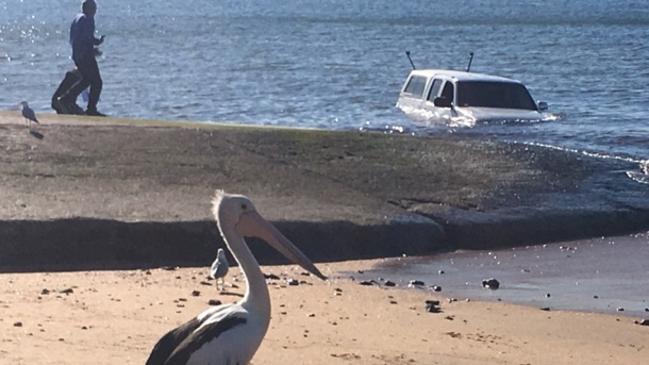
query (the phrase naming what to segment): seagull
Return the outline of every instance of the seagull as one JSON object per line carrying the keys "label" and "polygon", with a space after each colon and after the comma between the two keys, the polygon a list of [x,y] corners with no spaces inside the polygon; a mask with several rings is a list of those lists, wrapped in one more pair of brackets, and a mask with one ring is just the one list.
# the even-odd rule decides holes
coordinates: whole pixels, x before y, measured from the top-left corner
{"label": "seagull", "polygon": [[218,282],[221,278],[221,287],[219,291],[222,291],[225,285],[225,281],[224,279],[228,272],[229,268],[229,264],[227,259],[225,255],[225,251],[220,248],[217,252],[217,256],[211,266],[210,273],[210,277],[214,279],[216,284],[217,289],[219,289]]}
{"label": "seagull", "polygon": [[248,364],[261,344],[269,326],[271,309],[270,296],[261,268],[244,240],[244,236],[261,238],[289,259],[324,281],[326,278],[305,255],[272,225],[262,218],[250,200],[245,196],[228,194],[219,189],[214,196],[212,212],[217,222],[222,238],[240,267],[246,283],[246,291],[244,297],[236,303],[215,306],[207,309],[192,319],[164,335],[154,347],[146,363],[148,365]]}
{"label": "seagull", "polygon": [[32,121],[38,124],[40,124],[36,117],[35,112],[31,109],[26,101],[22,101],[20,104],[22,109],[22,115],[25,119],[28,127],[31,132],[31,123]]}

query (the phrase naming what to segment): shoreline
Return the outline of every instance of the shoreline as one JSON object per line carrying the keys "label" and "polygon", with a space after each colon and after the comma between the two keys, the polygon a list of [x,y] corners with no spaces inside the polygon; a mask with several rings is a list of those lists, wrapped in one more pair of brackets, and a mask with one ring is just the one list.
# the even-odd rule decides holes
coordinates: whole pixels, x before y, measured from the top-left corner
{"label": "shoreline", "polygon": [[[562,310],[599,313],[628,317],[649,317],[649,268],[645,267],[649,255],[649,231],[641,234],[581,240],[499,250],[471,251],[464,250],[425,257],[392,258],[384,260],[360,275],[355,275],[358,280],[374,280],[381,286],[388,280],[403,288],[412,280],[419,280],[425,284],[415,288],[430,290],[435,285],[447,297],[493,302],[499,301],[551,310]],[[483,287],[482,280],[493,278],[499,281],[499,290],[490,290]]]}
{"label": "shoreline", "polygon": [[[604,160],[544,148],[446,136],[425,137],[285,128],[74,117],[43,114],[37,130],[42,139],[26,132],[18,114],[1,112],[0,117],[0,142],[6,150],[0,162],[0,199],[8,203],[0,209],[0,271],[119,269],[169,265],[202,266],[209,262],[213,247],[221,245],[208,205],[215,188],[248,195],[261,212],[315,260],[322,262],[429,254],[464,249],[485,249],[636,232],[649,228],[649,189],[622,174],[630,163]],[[281,258],[255,242],[253,249],[263,263],[282,264]]]}
{"label": "shoreline", "polygon": [[[378,262],[374,260],[317,265],[332,279],[325,282],[301,275],[295,266],[263,267],[264,272],[278,275],[282,279],[268,281],[273,305],[271,324],[265,339],[253,362],[272,365],[290,363],[319,364],[415,364],[450,363],[464,365],[487,364],[620,364],[643,363],[648,351],[649,328],[635,324],[631,318],[599,314],[559,311],[547,312],[523,306],[475,301],[450,302],[443,296],[436,293],[361,285],[336,273],[365,270]],[[218,295],[212,283],[205,280],[206,268],[172,269],[60,273],[0,274],[10,284],[2,289],[2,305],[6,314],[0,322],[4,330],[0,336],[0,358],[12,363],[69,364],[85,364],[92,360],[99,364],[119,362],[125,364],[143,363],[156,340],[168,330],[192,317],[206,307],[208,299],[236,301],[236,295]],[[227,292],[240,293],[244,290],[236,267],[226,281],[240,287]],[[441,313],[426,313],[424,301],[432,299],[440,301]],[[286,286],[287,278],[298,278],[304,282],[298,286]],[[44,351],[54,345],[66,351]]]}

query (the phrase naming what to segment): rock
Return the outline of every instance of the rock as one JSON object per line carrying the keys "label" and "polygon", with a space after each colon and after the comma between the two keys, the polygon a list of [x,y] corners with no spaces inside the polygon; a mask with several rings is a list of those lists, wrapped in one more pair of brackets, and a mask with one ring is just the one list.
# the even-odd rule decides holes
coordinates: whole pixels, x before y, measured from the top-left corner
{"label": "rock", "polygon": [[376,282],[374,280],[370,280],[368,281],[367,280],[359,282],[360,285],[367,286],[371,286],[375,284]]}
{"label": "rock", "polygon": [[551,294],[550,293],[546,293],[545,297],[548,298],[552,297],[551,296]]}
{"label": "rock", "polygon": [[388,280],[384,282],[384,285],[389,287],[393,287],[397,285],[393,282]]}
{"label": "rock", "polygon": [[211,286],[212,286],[212,283],[207,281],[202,281],[201,280],[200,285]]}
{"label": "rock", "polygon": [[215,299],[211,299],[208,301],[208,305],[214,306],[219,305],[220,305],[223,303],[219,300]]}
{"label": "rock", "polygon": [[639,320],[634,321],[634,323],[640,325],[645,326],[649,326],[649,319],[644,319],[637,321]]}
{"label": "rock", "polygon": [[434,285],[431,287],[434,292],[440,292],[442,291],[442,287],[437,285]]}
{"label": "rock", "polygon": [[278,280],[280,279],[277,275],[270,273],[272,274],[264,274],[265,279],[270,280]]}
{"label": "rock", "polygon": [[598,299],[600,297],[598,295],[594,295],[593,297],[594,299]]}
{"label": "rock", "polygon": [[438,274],[441,275],[445,274],[445,271],[443,270],[438,270]]}
{"label": "rock", "polygon": [[550,311],[550,307],[544,307],[540,308],[540,310],[545,311]]}
{"label": "rock", "polygon": [[58,292],[60,292],[60,293],[68,295],[73,293],[75,291],[71,288],[66,288],[68,289],[64,289]]}
{"label": "rock", "polygon": [[162,267],[162,270],[169,271],[174,271],[178,269],[180,267],[172,266],[166,266]]}
{"label": "rock", "polygon": [[41,294],[42,295],[46,295],[50,294],[50,290],[49,290],[45,288],[46,289],[42,289]]}
{"label": "rock", "polygon": [[289,279],[286,281],[289,286],[298,286],[300,284],[298,280],[294,279]]}
{"label": "rock", "polygon": [[411,280],[408,285],[410,287],[424,286],[426,284],[422,281],[418,280]]}
{"label": "rock", "polygon": [[440,302],[437,300],[426,300],[425,303],[425,308],[428,313],[439,313],[441,312],[441,308],[439,306]]}
{"label": "rock", "polygon": [[500,285],[499,281],[493,278],[488,278],[490,279],[486,279],[482,280],[482,285],[485,289],[486,288],[494,290],[498,289]]}
{"label": "rock", "polygon": [[23,325],[23,323],[19,321],[17,322],[16,322],[12,325],[15,327],[22,327]]}
{"label": "rock", "polygon": [[197,290],[193,290],[191,294],[192,296],[196,297],[200,296],[201,292]]}
{"label": "rock", "polygon": [[616,310],[619,312],[623,312],[625,309],[622,307],[618,307]]}
{"label": "rock", "polygon": [[649,308],[645,308],[644,310],[645,312],[649,312]]}

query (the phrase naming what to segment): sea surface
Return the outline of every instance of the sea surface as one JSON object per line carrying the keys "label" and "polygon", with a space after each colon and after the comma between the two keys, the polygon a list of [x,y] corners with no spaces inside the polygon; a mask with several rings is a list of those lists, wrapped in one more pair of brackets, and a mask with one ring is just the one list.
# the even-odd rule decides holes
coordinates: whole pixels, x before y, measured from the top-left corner
{"label": "sea surface", "polygon": [[[96,18],[97,33],[106,35],[100,66],[105,85],[99,110],[114,116],[156,119],[209,121],[341,129],[375,129],[409,133],[457,133],[539,144],[640,162],[649,160],[649,11],[646,0],[550,0],[540,1],[466,0],[450,1],[428,0],[397,1],[389,0],[197,0],[189,2],[174,0],[101,0]],[[536,99],[548,102],[557,119],[549,122],[525,124],[510,123],[455,129],[414,124],[394,107],[400,87],[411,68],[404,51],[411,51],[416,67],[464,69],[470,52],[476,53],[471,70],[515,78],[525,83]],[[0,0],[0,109],[11,109],[25,99],[39,112],[50,110],[50,97],[66,71],[72,67],[67,39],[70,22],[79,9],[80,0]]]}

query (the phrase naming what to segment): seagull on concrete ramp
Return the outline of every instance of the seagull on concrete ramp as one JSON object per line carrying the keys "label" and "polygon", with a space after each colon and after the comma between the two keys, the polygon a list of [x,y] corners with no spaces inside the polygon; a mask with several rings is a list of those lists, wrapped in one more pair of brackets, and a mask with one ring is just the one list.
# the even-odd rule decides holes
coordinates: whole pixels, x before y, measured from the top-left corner
{"label": "seagull on concrete ramp", "polygon": [[40,124],[40,122],[38,121],[34,111],[31,109],[26,101],[22,101],[20,104],[22,109],[22,115],[25,119],[27,126],[31,132],[31,123],[34,122],[38,124]]}

